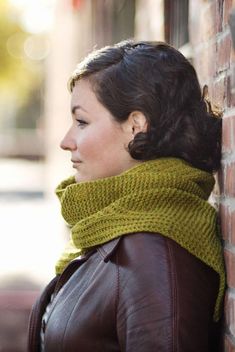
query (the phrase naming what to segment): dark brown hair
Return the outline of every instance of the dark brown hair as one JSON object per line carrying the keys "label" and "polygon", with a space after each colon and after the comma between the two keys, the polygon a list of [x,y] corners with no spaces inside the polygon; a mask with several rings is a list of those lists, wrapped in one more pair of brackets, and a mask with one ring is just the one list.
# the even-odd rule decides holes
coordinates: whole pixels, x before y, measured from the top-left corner
{"label": "dark brown hair", "polygon": [[176,157],[181,158],[198,168],[212,173],[219,169],[221,156],[221,134],[222,120],[209,109],[203,97],[195,70],[188,60],[178,51],[166,43],[160,42],[136,42],[129,40],[94,51],[78,65],[69,82],[70,92],[78,79],[87,78],[91,83],[98,100],[108,109],[117,121],[124,122],[132,111],[140,111],[146,116],[148,123],[148,129],[146,133],[138,133],[128,147],[130,155],[135,159],[142,160],[148,160],[163,157]]}

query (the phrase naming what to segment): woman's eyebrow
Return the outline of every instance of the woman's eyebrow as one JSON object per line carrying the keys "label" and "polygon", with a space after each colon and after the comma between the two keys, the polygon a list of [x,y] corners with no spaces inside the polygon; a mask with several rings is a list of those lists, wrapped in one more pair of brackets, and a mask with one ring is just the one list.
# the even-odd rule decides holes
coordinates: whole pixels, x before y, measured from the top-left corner
{"label": "woman's eyebrow", "polygon": [[83,106],[77,105],[75,107],[74,105],[71,109],[71,113],[74,114],[76,113],[74,112],[78,109],[80,109],[86,112],[89,112],[82,107]]}

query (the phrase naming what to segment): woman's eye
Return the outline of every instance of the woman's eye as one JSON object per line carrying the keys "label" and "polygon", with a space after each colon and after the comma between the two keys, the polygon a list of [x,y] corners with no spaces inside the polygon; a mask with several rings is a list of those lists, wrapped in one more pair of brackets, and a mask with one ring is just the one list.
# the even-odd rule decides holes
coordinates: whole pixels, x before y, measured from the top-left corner
{"label": "woman's eye", "polygon": [[81,119],[76,119],[78,127],[79,125],[79,127],[83,127],[88,123],[83,120]]}

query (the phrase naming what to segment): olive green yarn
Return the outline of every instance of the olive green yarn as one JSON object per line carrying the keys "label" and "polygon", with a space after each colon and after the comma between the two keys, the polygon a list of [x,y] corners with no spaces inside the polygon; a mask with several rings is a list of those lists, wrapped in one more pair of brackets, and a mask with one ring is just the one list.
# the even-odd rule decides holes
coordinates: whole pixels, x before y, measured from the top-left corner
{"label": "olive green yarn", "polygon": [[56,272],[61,273],[67,264],[75,258],[93,247],[109,241],[122,235],[140,232],[148,232],[159,233],[172,239],[202,261],[214,269],[220,276],[220,287],[214,313],[214,320],[219,320],[225,287],[225,276],[223,254],[220,235],[217,224],[217,212],[207,201],[214,185],[213,175],[193,167],[185,161],[175,158],[160,158],[155,160],[143,162],[119,175],[87,182],[76,183],[74,177],[65,180],[56,188],[56,193],[61,203],[62,215],[71,228],[71,239],[56,266]]}

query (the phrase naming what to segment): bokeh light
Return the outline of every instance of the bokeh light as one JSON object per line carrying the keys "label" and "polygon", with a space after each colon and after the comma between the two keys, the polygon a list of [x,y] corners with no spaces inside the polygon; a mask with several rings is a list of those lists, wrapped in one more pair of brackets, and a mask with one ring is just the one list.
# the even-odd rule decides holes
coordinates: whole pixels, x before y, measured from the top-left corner
{"label": "bokeh light", "polygon": [[9,3],[17,9],[20,17],[20,23],[23,29],[28,32],[36,34],[40,33],[47,32],[52,28],[54,21],[54,14],[55,0],[37,0],[33,1],[29,0],[9,0]]}
{"label": "bokeh light", "polygon": [[43,36],[33,35],[27,38],[24,43],[24,51],[26,55],[29,59],[39,61],[45,59],[49,53],[50,49],[50,44],[49,39]]}

